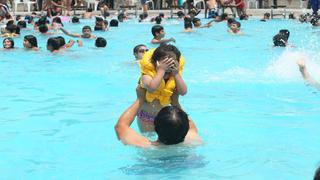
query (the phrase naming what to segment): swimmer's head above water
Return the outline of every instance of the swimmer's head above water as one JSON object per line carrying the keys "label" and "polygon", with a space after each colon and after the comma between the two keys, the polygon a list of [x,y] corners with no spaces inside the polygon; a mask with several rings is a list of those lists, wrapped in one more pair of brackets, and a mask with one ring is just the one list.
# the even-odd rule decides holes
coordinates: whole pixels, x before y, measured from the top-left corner
{"label": "swimmer's head above water", "polygon": [[81,36],[86,37],[91,37],[91,33],[92,31],[90,26],[84,26],[82,29],[82,31],[83,35]]}
{"label": "swimmer's head above water", "polygon": [[162,143],[167,145],[171,145],[180,143],[184,141],[185,137],[186,136],[189,129],[189,120],[187,114],[182,110],[174,106],[168,106],[161,109],[155,118],[154,122],[155,130],[158,136],[158,140]]}
{"label": "swimmer's head above water", "polygon": [[149,50],[147,49],[146,45],[142,44],[138,44],[140,45],[135,46],[133,50],[133,55],[135,56],[136,60],[141,60],[143,55],[145,55],[143,54]]}
{"label": "swimmer's head above water", "polygon": [[31,35],[28,35],[24,36],[23,46],[28,49],[38,47],[37,40],[35,36]]}

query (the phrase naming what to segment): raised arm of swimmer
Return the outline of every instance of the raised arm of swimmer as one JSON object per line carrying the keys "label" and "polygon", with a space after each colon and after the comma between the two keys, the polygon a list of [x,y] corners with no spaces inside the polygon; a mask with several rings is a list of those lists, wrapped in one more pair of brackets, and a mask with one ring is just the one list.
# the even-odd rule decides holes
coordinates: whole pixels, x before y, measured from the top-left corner
{"label": "raised arm of swimmer", "polygon": [[320,90],[320,83],[315,80],[314,79],[309,73],[306,66],[305,65],[305,61],[302,59],[297,62],[297,63],[299,67],[299,69],[305,81],[316,88]]}
{"label": "raised arm of swimmer", "polygon": [[81,35],[79,34],[73,34],[64,29],[65,28],[60,28],[61,31],[68,36],[75,37],[81,37]]}
{"label": "raised arm of swimmer", "polygon": [[136,146],[141,147],[147,147],[151,146],[151,142],[145,137],[136,132],[135,130],[130,127],[137,113],[140,106],[141,106],[141,102],[137,99],[120,117],[116,125],[115,126],[115,130],[119,140],[121,140],[124,144]]}
{"label": "raised arm of swimmer", "polygon": [[177,41],[173,38],[168,38],[170,39],[159,39],[161,40],[156,39],[152,39],[151,43],[154,44],[159,44],[172,42],[176,42]]}

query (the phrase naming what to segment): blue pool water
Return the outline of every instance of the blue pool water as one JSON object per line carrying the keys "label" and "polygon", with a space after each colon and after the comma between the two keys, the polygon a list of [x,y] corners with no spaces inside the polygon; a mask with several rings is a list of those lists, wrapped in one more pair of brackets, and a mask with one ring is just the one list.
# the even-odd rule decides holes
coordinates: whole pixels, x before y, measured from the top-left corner
{"label": "blue pool water", "polygon": [[[276,20],[263,23],[256,20],[242,22],[243,36],[228,35],[225,23],[215,24],[210,29],[201,29],[192,34],[181,33],[183,24],[175,20],[167,21],[165,25],[166,37],[176,37],[176,45],[186,57],[186,64],[183,76],[188,86],[188,94],[181,98],[181,104],[193,119],[197,125],[204,144],[197,147],[172,146],[163,148],[141,149],[123,145],[117,140],[114,130],[114,126],[121,113],[135,100],[135,88],[139,75],[139,68],[133,61],[132,49],[136,44],[147,43],[150,49],[151,31],[152,24],[147,23],[139,24],[135,21],[131,20],[105,33],[94,33],[106,38],[108,42],[107,49],[95,49],[93,40],[84,40],[84,47],[76,47],[59,54],[52,54],[45,50],[46,37],[38,37],[41,52],[29,52],[22,49],[22,38],[15,39],[15,44],[19,49],[9,52],[1,51],[0,60],[0,179],[139,179],[286,179],[312,179],[315,170],[320,164],[319,156],[320,150],[319,122],[320,112],[319,92],[303,82],[295,62],[301,57],[305,58],[312,75],[319,80],[320,68],[319,51],[320,29],[312,28],[310,24],[301,24],[294,21]],[[281,28],[288,28],[291,33],[289,42],[296,47],[287,49],[272,47],[272,38]],[[92,21],[82,21],[79,25],[65,24],[66,28],[78,33],[84,24],[94,25]],[[24,30],[22,36],[30,33]],[[138,130],[135,122],[133,127]]]}

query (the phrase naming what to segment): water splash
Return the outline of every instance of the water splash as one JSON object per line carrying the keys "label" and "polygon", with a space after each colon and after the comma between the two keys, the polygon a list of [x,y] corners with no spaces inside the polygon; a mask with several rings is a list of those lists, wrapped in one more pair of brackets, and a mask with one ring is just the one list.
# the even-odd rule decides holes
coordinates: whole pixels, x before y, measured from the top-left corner
{"label": "water splash", "polygon": [[[316,64],[314,60],[306,53],[305,52],[297,51],[286,50],[275,60],[271,62],[271,63],[266,69],[265,76],[271,77],[271,78],[284,80],[289,81],[294,81],[301,80],[301,76],[297,63],[298,60],[303,59],[306,61],[307,66],[312,66],[313,68],[312,72],[317,71],[320,73],[320,66]],[[311,73],[311,68],[310,71]]]}

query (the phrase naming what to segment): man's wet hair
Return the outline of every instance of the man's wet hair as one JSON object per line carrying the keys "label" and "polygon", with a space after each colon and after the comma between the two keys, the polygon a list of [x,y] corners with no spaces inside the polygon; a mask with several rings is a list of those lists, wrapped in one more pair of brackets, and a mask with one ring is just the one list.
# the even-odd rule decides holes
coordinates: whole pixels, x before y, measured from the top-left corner
{"label": "man's wet hair", "polygon": [[124,13],[120,13],[117,18],[119,22],[123,22],[124,18],[125,18],[125,14]]}
{"label": "man's wet hair", "polygon": [[184,20],[184,27],[185,29],[189,28],[193,28],[192,19],[189,17],[185,17]]}
{"label": "man's wet hair", "polygon": [[92,8],[88,8],[87,11],[88,12],[93,12],[93,9]]}
{"label": "man's wet hair", "polygon": [[113,19],[110,21],[110,27],[118,27],[119,22],[117,21],[119,20]]}
{"label": "man's wet hair", "polygon": [[6,26],[6,27],[10,25],[13,25],[14,24],[14,20],[12,19],[11,19],[7,21]]}
{"label": "man's wet hair", "polygon": [[159,33],[164,29],[163,26],[159,25],[154,25],[151,30],[153,36],[155,37],[157,32],[158,33]]}
{"label": "man's wet hair", "polygon": [[280,34],[280,33],[278,34],[273,37],[273,40],[274,46],[283,47],[287,46],[286,45],[287,39],[285,35],[284,34]]}
{"label": "man's wet hair", "polygon": [[146,47],[146,45],[142,44],[138,44],[140,45],[136,45],[133,50],[133,54],[137,54],[140,48],[142,47]]}
{"label": "man's wet hair", "polygon": [[181,53],[178,48],[173,45],[169,44],[161,44],[158,48],[157,47],[153,53],[151,62],[154,64],[159,61],[163,59],[169,55],[170,53],[174,53],[176,55],[177,59],[177,61],[180,61]]}
{"label": "man's wet hair", "polygon": [[57,36],[56,39],[58,40],[59,44],[60,47],[64,46],[66,44],[65,39],[65,38],[61,36]]}
{"label": "man's wet hair", "polygon": [[41,24],[39,27],[39,32],[44,33],[48,32],[48,26],[45,24]]}
{"label": "man's wet hair", "polygon": [[75,16],[74,17],[73,16],[71,20],[72,22],[73,23],[80,23],[79,18]]}
{"label": "man's wet hair", "polygon": [[12,33],[19,34],[20,34],[20,27],[14,24],[12,24],[8,26],[5,28],[8,32]]}
{"label": "man's wet hair", "polygon": [[96,16],[96,22],[99,22],[104,20],[102,17]]}
{"label": "man's wet hair", "polygon": [[59,50],[61,46],[60,45],[60,40],[56,37],[52,37],[48,39],[47,42],[47,46],[48,46],[52,47],[52,51],[57,50]]}
{"label": "man's wet hair", "polygon": [[189,130],[189,122],[188,115],[182,110],[177,107],[173,106],[167,106],[163,108],[162,108],[156,116],[154,122],[155,130],[158,135],[158,140],[164,144],[169,145],[177,144],[183,142]]}
{"label": "man's wet hair", "polygon": [[162,18],[159,16],[158,15],[155,19],[156,24],[161,24]]}
{"label": "man's wet hair", "polygon": [[24,39],[28,41],[32,47],[38,47],[37,40],[37,38],[35,36],[31,35],[28,35],[24,36]]}
{"label": "man's wet hair", "polygon": [[22,28],[26,28],[27,27],[27,23],[23,20],[19,20],[21,21],[18,21],[17,26],[21,29]]}
{"label": "man's wet hair", "polygon": [[95,46],[98,47],[106,47],[107,43],[106,39],[102,37],[98,37],[95,42]]}

